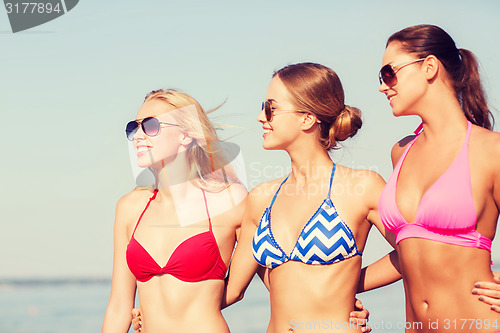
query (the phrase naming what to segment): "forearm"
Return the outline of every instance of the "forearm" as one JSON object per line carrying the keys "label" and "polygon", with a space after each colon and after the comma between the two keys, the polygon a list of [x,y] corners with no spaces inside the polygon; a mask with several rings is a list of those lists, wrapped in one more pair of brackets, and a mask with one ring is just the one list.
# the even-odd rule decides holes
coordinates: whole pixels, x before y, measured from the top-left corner
{"label": "forearm", "polygon": [[102,329],[102,333],[127,333],[129,330],[132,318],[131,312],[132,308],[121,306],[115,306],[109,305],[106,311],[104,318]]}
{"label": "forearm", "polygon": [[233,284],[232,285],[230,280],[226,277],[226,287],[224,291],[224,296],[223,294],[221,305],[221,309],[223,309],[241,300],[243,297],[246,290],[246,286],[244,286],[238,287]]}
{"label": "forearm", "polygon": [[225,281],[225,286],[221,304],[221,308],[224,308],[241,300],[243,297],[246,290],[257,270],[258,266],[251,253],[249,244],[243,243],[240,238],[240,241],[237,246],[230,265],[229,273]]}
{"label": "forearm", "polygon": [[229,272],[226,281],[223,298],[222,297],[221,307],[224,308],[242,299],[247,288],[258,268],[258,263],[254,260],[252,252],[252,240],[255,227],[251,222],[245,222],[244,220],[242,227],[241,235],[230,263]]}
{"label": "forearm", "polygon": [[232,257],[227,278],[223,297],[221,303],[221,307],[224,308],[242,299],[246,290],[252,279],[260,267],[254,258],[252,248],[253,238],[258,226],[260,217],[263,211],[262,204],[255,204],[261,199],[260,191],[253,189],[247,197],[246,207],[242,220],[240,234],[236,247]]}
{"label": "forearm", "polygon": [[374,263],[362,269],[358,286],[358,293],[382,287],[398,281],[401,277],[398,259],[396,250],[394,250]]}

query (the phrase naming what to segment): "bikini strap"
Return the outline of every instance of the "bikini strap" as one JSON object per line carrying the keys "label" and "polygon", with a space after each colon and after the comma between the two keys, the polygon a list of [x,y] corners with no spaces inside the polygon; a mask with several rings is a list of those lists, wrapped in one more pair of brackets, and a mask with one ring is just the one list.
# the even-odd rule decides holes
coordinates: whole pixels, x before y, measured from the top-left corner
{"label": "bikini strap", "polygon": [[278,193],[280,190],[282,186],[286,181],[289,177],[289,174],[280,185],[278,189],[273,197],[273,198],[269,207],[269,209],[271,208],[274,203]]}
{"label": "bikini strap", "polygon": [[467,167],[469,164],[469,148],[468,150],[469,145],[472,128],[472,123],[469,121],[467,121],[468,125],[465,139],[459,154],[461,154],[459,155],[465,154],[464,157],[465,158],[467,162],[466,163]]}
{"label": "bikini strap", "polygon": [[337,164],[333,163],[333,167],[331,173],[329,187],[328,194],[328,198],[330,198],[331,189],[334,175],[336,169],[336,165]]}
{"label": "bikini strap", "polygon": [[418,135],[421,131],[423,128],[423,121],[417,128],[414,132],[415,135]]}
{"label": "bikini strap", "polygon": [[472,127],[472,123],[470,121],[466,121],[468,122],[467,133],[466,131],[466,136],[465,140],[464,145],[466,144],[468,146],[470,139]]}
{"label": "bikini strap", "polygon": [[155,188],[154,193],[150,198],[148,202],[140,216],[137,222],[133,232],[132,237],[134,237],[135,232],[143,216],[150,204],[152,200],[154,200],[157,194],[158,190],[156,189]]}
{"label": "bikini strap", "polygon": [[209,231],[212,232],[212,225],[210,216],[209,212],[208,205],[205,192],[202,188],[202,191],[204,199],[206,209],[207,217],[208,215],[209,227]]}

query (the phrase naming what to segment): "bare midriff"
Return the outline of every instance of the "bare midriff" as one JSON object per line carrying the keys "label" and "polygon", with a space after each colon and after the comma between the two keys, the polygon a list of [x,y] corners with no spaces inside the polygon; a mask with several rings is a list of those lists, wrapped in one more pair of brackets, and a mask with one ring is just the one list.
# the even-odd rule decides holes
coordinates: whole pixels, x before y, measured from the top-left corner
{"label": "bare midriff", "polygon": [[349,324],[349,315],[354,307],[354,299],[358,282],[361,263],[361,256],[357,256],[329,265],[309,265],[299,262],[289,261],[272,270],[269,275],[271,302],[271,312],[270,321],[267,332],[271,333],[294,332],[360,332],[360,327]]}
{"label": "bare midriff", "polygon": [[219,280],[208,280],[197,282],[184,282],[166,274],[164,275],[156,276],[147,282],[138,284],[138,291],[142,314],[142,333],[163,332],[167,326],[169,332],[196,332],[219,333],[229,333],[229,329],[221,313],[220,308],[221,299],[225,281]]}
{"label": "bare midriff", "polygon": [[477,296],[471,294],[476,281],[493,281],[493,275],[491,269],[491,254],[486,250],[447,244],[429,240],[416,238],[409,238],[400,242],[397,247],[406,296],[407,328],[406,333],[447,332],[495,332],[500,331],[500,314],[491,311],[489,305],[479,301]]}

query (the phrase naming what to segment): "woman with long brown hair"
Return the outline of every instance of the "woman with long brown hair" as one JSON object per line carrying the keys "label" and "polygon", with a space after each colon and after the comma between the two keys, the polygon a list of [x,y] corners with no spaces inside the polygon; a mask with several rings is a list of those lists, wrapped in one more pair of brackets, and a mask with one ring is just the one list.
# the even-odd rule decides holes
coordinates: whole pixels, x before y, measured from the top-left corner
{"label": "woman with long brown hair", "polygon": [[386,228],[395,234],[400,267],[405,288],[407,317],[408,327],[407,332],[495,332],[500,330],[500,314],[491,310],[489,305],[478,301],[470,292],[476,281],[494,282],[491,266],[491,245],[497,226],[500,202],[500,134],[492,132],[493,121],[481,83],[476,57],[469,51],[457,48],[452,38],[440,27],[429,25],[419,25],[404,29],[392,35],[387,42],[380,74],[380,91],[386,95],[395,116],[415,115],[421,118],[422,124],[415,134],[399,141],[392,149],[394,171],[381,196],[379,206],[381,218]]}

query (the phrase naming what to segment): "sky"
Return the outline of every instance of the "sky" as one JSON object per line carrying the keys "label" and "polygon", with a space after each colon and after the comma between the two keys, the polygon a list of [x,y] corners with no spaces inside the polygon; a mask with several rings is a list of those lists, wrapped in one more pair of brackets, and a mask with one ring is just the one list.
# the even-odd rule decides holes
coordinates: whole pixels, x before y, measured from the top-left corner
{"label": "sky", "polygon": [[[416,117],[395,118],[384,95],[378,92],[378,73],[387,38],[393,33],[408,26],[425,23],[439,25],[453,37],[458,47],[469,49],[478,57],[486,91],[495,116],[500,120],[500,47],[497,36],[500,31],[500,2],[495,0],[457,1],[405,1],[259,0],[243,2],[229,1],[100,1],[82,0],[68,13],[50,22],[22,32],[12,33],[5,10],[0,9],[0,113],[3,120],[3,153],[0,177],[0,245],[1,261],[0,278],[71,278],[75,277],[110,278],[112,266],[114,213],[117,200],[135,186],[124,129],[127,122],[133,119],[146,94],[157,88],[177,88],[193,96],[208,110],[224,104],[210,116],[214,123],[232,126],[219,133],[221,137],[240,146],[245,165],[249,190],[263,181],[283,176],[287,171],[289,162],[286,153],[262,149],[262,128],[256,120],[272,73],[286,65],[304,61],[321,63],[335,70],[343,83],[347,104],[360,108],[363,114],[363,129],[331,155],[335,162],[351,167],[375,170],[387,180],[391,173],[390,150],[394,143],[414,130],[420,122]],[[363,259],[368,264],[391,250],[374,228],[370,235]],[[493,246],[493,259],[500,262],[500,245],[497,239]]]}

